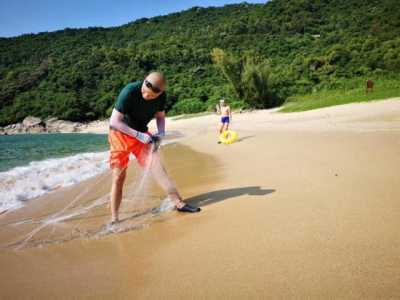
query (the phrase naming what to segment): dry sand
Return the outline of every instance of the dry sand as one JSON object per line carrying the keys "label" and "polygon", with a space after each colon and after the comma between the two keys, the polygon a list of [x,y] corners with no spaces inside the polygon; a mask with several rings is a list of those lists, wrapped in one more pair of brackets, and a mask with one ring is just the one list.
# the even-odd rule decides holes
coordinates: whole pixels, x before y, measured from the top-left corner
{"label": "dry sand", "polygon": [[[16,250],[2,249],[0,255],[1,276],[0,298],[9,299],[322,299],[400,299],[400,101],[394,99],[364,104],[352,104],[301,113],[281,114],[273,110],[234,114],[233,128],[239,132],[240,140],[232,145],[217,145],[215,130],[218,117],[214,115],[169,122],[167,128],[185,133],[179,143],[163,148],[163,156],[168,170],[188,202],[202,205],[203,212],[188,216],[171,211],[151,220],[145,228],[93,239],[76,239],[66,242]],[[46,215],[63,207],[86,188],[96,185],[96,189],[85,194],[81,202],[91,201],[107,192],[110,176],[104,175],[100,184],[95,179],[36,200],[20,211],[0,217],[0,241],[8,241],[29,231],[31,226],[9,225],[13,220]],[[104,223],[109,217],[104,207],[76,222],[85,229]],[[152,196],[161,198],[163,193],[158,189],[151,189]],[[132,167],[130,177],[133,182],[138,171]]]}

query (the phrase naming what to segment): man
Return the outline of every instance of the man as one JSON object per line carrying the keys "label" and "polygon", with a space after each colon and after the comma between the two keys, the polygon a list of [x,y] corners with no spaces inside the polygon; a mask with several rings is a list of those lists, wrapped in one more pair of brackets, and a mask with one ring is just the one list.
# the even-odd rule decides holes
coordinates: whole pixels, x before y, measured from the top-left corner
{"label": "man", "polygon": [[219,102],[219,112],[218,112],[221,116],[220,124],[219,129],[219,134],[220,134],[224,131],[229,130],[229,125],[232,119],[231,109],[224,99],[221,99]]}
{"label": "man", "polygon": [[[119,222],[118,213],[122,197],[123,184],[124,184],[130,153],[134,154],[141,167],[149,167],[153,175],[157,181],[173,200],[178,211],[183,212],[199,212],[200,208],[194,207],[184,203],[175,186],[170,179],[161,163],[158,151],[152,152],[160,141],[159,139],[165,134],[165,114],[164,109],[166,97],[165,91],[166,83],[165,77],[161,73],[153,72],[148,75],[144,81],[139,81],[126,85],[122,90],[119,95],[111,115],[110,122],[109,138],[110,148],[110,166],[112,170],[111,203],[111,224]],[[156,117],[158,134],[153,136],[148,130],[147,124],[155,117]]]}

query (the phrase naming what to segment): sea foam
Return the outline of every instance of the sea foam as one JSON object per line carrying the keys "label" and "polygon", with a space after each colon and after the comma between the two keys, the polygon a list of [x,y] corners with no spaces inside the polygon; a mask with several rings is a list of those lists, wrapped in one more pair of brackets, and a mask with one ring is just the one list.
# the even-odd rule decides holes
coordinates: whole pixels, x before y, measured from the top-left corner
{"label": "sea foam", "polygon": [[[33,161],[26,166],[16,167],[10,170],[4,172],[0,172],[0,214],[3,212],[17,209],[23,207],[28,200],[38,197],[62,187],[70,186],[105,172],[108,168],[109,151],[101,152],[83,153],[61,158],[55,158],[38,161]],[[166,135],[162,142],[162,145],[170,144],[183,137],[182,133],[175,131],[169,131]],[[135,159],[134,155],[130,155],[130,160]]]}
{"label": "sea foam", "polygon": [[58,188],[72,185],[102,173],[108,168],[108,152],[83,153],[62,158],[56,158],[39,161],[33,161],[26,166],[16,167],[5,172],[0,172],[0,213],[9,210],[17,209],[23,206],[26,201],[43,195]]}

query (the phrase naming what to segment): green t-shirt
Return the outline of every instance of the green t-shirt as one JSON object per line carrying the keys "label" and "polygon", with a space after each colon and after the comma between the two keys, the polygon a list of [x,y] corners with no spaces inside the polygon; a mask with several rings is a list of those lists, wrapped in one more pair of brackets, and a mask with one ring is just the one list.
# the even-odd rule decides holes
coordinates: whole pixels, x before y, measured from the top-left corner
{"label": "green t-shirt", "polygon": [[147,125],[155,115],[155,113],[160,111],[164,111],[165,107],[166,95],[164,91],[158,98],[150,100],[145,100],[142,95],[141,90],[142,85],[143,81],[136,81],[136,82],[127,84],[122,90],[119,95],[116,102],[114,108],[121,113],[125,115],[123,121],[130,127],[141,132],[149,131]]}

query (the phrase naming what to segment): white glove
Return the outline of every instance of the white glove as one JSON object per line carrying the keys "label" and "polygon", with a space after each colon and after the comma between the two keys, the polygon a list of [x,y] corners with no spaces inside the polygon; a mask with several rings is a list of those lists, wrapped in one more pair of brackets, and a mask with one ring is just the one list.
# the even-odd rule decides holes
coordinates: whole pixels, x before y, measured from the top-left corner
{"label": "white glove", "polygon": [[141,132],[139,131],[137,131],[136,135],[136,139],[145,144],[147,144],[151,142],[152,140],[152,138],[150,134]]}

